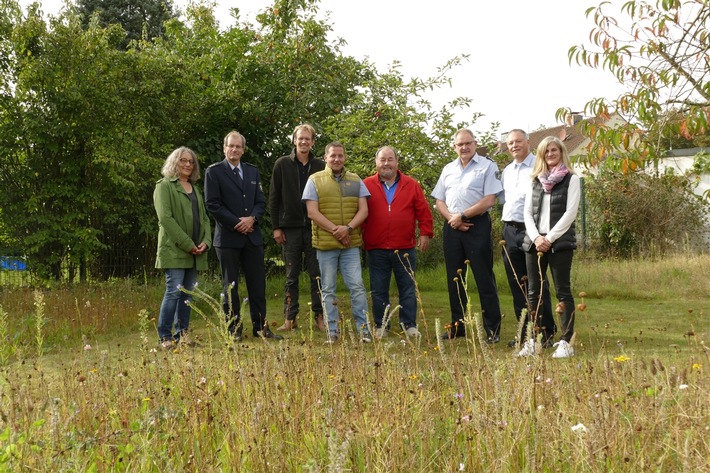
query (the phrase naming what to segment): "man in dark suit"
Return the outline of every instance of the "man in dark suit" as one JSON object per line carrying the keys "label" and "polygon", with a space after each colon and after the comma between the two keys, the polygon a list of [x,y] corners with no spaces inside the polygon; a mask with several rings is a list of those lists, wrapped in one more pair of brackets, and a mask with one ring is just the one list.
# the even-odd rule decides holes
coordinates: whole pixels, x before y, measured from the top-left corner
{"label": "man in dark suit", "polygon": [[[224,139],[224,148],[225,160],[208,167],[205,174],[205,201],[207,210],[216,220],[215,236],[213,242],[220,264],[224,289],[223,308],[227,317],[230,332],[237,341],[242,339],[241,302],[238,290],[240,270],[244,273],[253,328],[253,335],[278,340],[283,338],[271,332],[266,321],[265,275],[263,239],[258,224],[265,211],[266,199],[261,186],[260,176],[257,167],[240,161],[246,146],[245,137],[236,131],[231,131]],[[229,289],[231,297],[226,293]]]}

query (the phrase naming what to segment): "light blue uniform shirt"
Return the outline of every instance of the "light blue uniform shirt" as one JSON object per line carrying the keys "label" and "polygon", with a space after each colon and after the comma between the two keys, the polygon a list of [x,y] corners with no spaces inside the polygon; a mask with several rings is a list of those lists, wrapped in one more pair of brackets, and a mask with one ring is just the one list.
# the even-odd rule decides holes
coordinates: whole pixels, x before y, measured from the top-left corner
{"label": "light blue uniform shirt", "polygon": [[444,201],[452,214],[462,212],[478,202],[485,196],[499,194],[503,189],[500,181],[497,176],[498,169],[494,162],[475,153],[471,160],[466,167],[461,167],[460,157],[444,167],[431,195],[436,199]]}

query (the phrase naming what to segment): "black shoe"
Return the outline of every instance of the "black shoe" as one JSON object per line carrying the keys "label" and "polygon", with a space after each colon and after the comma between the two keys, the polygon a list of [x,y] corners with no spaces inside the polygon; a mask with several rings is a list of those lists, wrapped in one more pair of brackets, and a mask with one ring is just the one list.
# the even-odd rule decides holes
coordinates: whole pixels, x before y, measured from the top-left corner
{"label": "black shoe", "polygon": [[440,339],[443,340],[452,340],[456,338],[465,338],[465,332],[458,330],[454,332],[447,332],[442,335],[441,335]]}
{"label": "black shoe", "polygon": [[500,342],[500,336],[498,335],[491,335],[486,339],[486,343],[490,345],[495,344]]}
{"label": "black shoe", "polygon": [[271,339],[276,341],[281,340],[283,340],[283,337],[279,335],[274,333],[266,326],[263,331],[259,332],[254,332],[254,336],[258,338],[260,336],[262,336],[267,339]]}
{"label": "black shoe", "polygon": [[517,342],[515,339],[508,342],[507,345],[510,348],[514,348],[516,346]]}

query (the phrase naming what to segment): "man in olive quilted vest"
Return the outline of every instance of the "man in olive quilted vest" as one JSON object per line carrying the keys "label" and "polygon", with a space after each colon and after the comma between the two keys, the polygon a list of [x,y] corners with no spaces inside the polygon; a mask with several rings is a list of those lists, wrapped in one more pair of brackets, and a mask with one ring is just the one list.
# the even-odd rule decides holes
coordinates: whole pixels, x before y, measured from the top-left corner
{"label": "man in olive quilted vest", "polygon": [[312,245],[316,249],[321,275],[321,290],[323,301],[324,314],[328,327],[328,343],[334,343],[339,335],[338,324],[340,315],[336,300],[337,272],[339,268],[350,293],[352,304],[352,312],[358,336],[363,343],[372,342],[367,320],[368,307],[366,291],[363,283],[360,256],[360,247],[362,243],[360,227],[368,215],[367,200],[370,194],[360,178],[355,174],[345,169],[344,165],[347,159],[344,147],[340,142],[334,142],[327,145],[325,149],[326,169],[310,175],[302,197],[306,204],[308,216],[312,221]]}

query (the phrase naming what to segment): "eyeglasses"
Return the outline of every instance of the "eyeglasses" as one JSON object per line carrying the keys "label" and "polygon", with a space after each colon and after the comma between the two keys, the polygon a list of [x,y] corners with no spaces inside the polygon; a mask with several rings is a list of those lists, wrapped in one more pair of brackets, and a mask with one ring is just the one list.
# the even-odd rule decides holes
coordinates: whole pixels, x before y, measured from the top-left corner
{"label": "eyeglasses", "polygon": [[231,145],[227,145],[226,147],[231,150],[232,149],[242,149],[243,147],[242,145],[236,144],[229,144]]}
{"label": "eyeglasses", "polygon": [[460,148],[467,147],[472,145],[477,142],[475,140],[473,141],[469,141],[465,142],[457,143],[454,144],[455,147]]}
{"label": "eyeglasses", "polygon": [[194,166],[194,160],[186,158],[181,158],[179,161],[181,165],[187,165]]}

